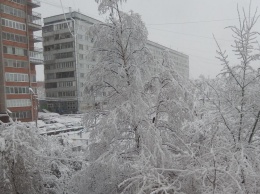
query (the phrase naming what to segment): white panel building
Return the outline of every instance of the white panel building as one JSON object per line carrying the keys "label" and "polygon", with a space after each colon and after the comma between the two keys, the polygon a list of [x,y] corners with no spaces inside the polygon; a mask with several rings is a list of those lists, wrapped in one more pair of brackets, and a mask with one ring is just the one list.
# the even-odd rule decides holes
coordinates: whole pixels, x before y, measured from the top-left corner
{"label": "white panel building", "polygon": [[[72,12],[64,14],[52,16],[44,19],[43,35],[44,41],[43,40],[44,52],[44,63],[45,85],[47,106],[49,110],[60,113],[69,113],[84,112],[88,106],[84,102],[83,96],[85,76],[89,70],[95,63],[95,59],[89,57],[88,52],[91,48],[93,44],[93,40],[88,35],[88,30],[91,25],[102,22],[77,12]],[[148,43],[148,47],[154,54],[156,58],[160,59],[162,51],[168,50],[172,59],[175,63],[178,72],[185,77],[189,78],[189,57],[186,55],[150,41]]]}

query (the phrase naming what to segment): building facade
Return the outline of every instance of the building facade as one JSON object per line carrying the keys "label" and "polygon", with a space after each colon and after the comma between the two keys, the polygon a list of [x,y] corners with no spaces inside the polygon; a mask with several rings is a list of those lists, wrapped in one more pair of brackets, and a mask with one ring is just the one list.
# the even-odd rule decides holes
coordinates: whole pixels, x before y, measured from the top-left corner
{"label": "building facade", "polygon": [[150,41],[149,40],[147,46],[150,51],[151,51],[154,56],[154,57],[158,64],[162,62],[162,58],[163,52],[168,51],[168,56],[170,60],[174,63],[174,67],[179,74],[187,78],[189,78],[189,59],[188,55],[182,53],[171,49],[157,43]]}
{"label": "building facade", "polygon": [[[43,40],[44,52],[44,63],[45,85],[47,108],[52,111],[60,113],[69,113],[84,112],[88,107],[83,98],[85,77],[89,70],[95,63],[95,58],[90,58],[88,52],[93,45],[93,39],[88,35],[88,31],[91,25],[102,22],[77,12],[72,12],[45,18],[44,19],[43,35],[44,41]],[[173,61],[175,62],[177,71],[185,77],[189,77],[189,60],[188,56],[150,41],[148,43],[148,47],[159,60],[161,58],[161,54],[164,50],[168,50]]]}
{"label": "building facade", "polygon": [[37,105],[37,98],[35,89],[37,85],[36,80],[36,74],[35,65],[42,64],[43,60],[42,51],[34,46],[34,43],[41,42],[42,38],[34,35],[34,32],[41,30],[41,14],[31,11],[40,6],[40,0],[0,0],[1,11],[0,14],[1,20],[0,33],[0,48],[1,52],[0,75],[0,113],[8,113],[13,119],[17,119],[23,121],[31,121],[36,119]]}

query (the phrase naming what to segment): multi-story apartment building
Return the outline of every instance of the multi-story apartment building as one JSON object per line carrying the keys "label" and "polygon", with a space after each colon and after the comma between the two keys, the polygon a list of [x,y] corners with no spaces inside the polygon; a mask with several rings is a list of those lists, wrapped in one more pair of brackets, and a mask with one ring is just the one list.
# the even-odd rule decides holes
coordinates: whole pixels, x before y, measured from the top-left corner
{"label": "multi-story apartment building", "polygon": [[[69,113],[82,112],[87,109],[88,105],[84,101],[83,96],[85,76],[89,70],[95,63],[95,58],[90,58],[88,54],[87,54],[93,44],[93,40],[88,36],[88,30],[91,25],[102,22],[77,12],[72,12],[45,18],[44,19],[43,35],[44,41],[43,40],[44,50],[44,62],[45,84],[47,106],[50,110],[62,113]],[[189,59],[187,55],[181,53],[165,47],[156,43],[149,41],[148,44],[149,49],[153,52],[156,58],[160,59],[162,51],[168,50],[171,58],[175,62],[177,71],[185,77],[189,77]]]}
{"label": "multi-story apartment building", "polygon": [[189,78],[189,57],[186,55],[182,53],[171,49],[157,43],[150,41],[149,40],[147,46],[150,51],[151,51],[158,63],[161,63],[162,61],[162,53],[166,51],[168,51],[168,56],[175,66],[174,67],[179,74],[187,78]]}
{"label": "multi-story apartment building", "polygon": [[31,121],[35,119],[37,110],[37,98],[33,90],[37,87],[35,65],[43,63],[42,51],[34,47],[34,43],[42,41],[42,38],[34,35],[34,32],[41,30],[41,14],[31,11],[40,6],[40,0],[0,0],[1,11],[0,14],[1,19],[0,34],[0,48],[1,52],[0,61],[0,113],[8,113],[13,119],[17,119],[23,121]]}

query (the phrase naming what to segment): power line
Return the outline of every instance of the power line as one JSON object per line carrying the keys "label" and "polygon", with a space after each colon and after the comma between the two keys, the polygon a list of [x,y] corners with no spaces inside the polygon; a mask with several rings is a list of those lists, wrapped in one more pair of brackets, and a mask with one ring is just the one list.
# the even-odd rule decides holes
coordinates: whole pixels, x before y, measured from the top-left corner
{"label": "power line", "polygon": [[[43,3],[54,7],[61,8],[61,5],[59,4],[55,4],[47,1],[39,0],[39,1]],[[101,17],[101,16],[93,14],[88,13],[88,16],[95,18],[97,18]],[[63,6],[63,9],[69,10],[71,8],[69,7]],[[72,11],[79,11],[77,10],[72,8]],[[73,3],[75,7],[75,2],[73,2]]]}
{"label": "power line", "polygon": [[[147,27],[147,28],[160,31],[170,32],[175,34],[179,34],[181,35],[197,37],[201,38],[214,40],[214,38],[203,36],[195,35],[193,34],[181,33],[168,30],[164,30],[151,27]],[[149,25],[159,25],[176,24],[184,24],[195,23],[210,22],[225,21],[232,20],[236,20],[239,18],[233,18],[235,19],[231,19],[215,20],[204,21],[200,21],[192,22],[194,21],[189,22],[175,23],[153,24],[146,24]],[[46,1],[40,0],[40,2],[53,6],[60,8],[62,7],[62,9],[68,9],[68,10],[71,8],[63,6],[51,3]],[[222,39],[218,39],[218,40],[223,41],[233,42],[234,41]],[[73,1],[74,3],[75,6],[75,1]],[[89,13],[88,15],[90,15]],[[63,11],[64,13],[64,10]]]}
{"label": "power line", "polygon": [[[71,35],[75,38],[76,38],[76,37],[75,33],[72,33],[72,31],[70,27],[69,22],[68,22],[64,11],[64,7],[62,3],[62,0],[60,0],[61,7],[63,12],[64,20],[65,18],[66,23]],[[72,19],[72,18],[71,17],[71,19]],[[75,23],[75,25],[76,25],[76,24]]]}
{"label": "power line", "polygon": [[[146,27],[153,30],[163,31],[166,32],[170,32],[176,34],[187,36],[191,36],[201,38],[214,40],[215,42],[215,39],[210,37],[197,35],[184,33],[177,32],[169,30],[157,29],[158,28]],[[219,41],[233,42],[232,40],[220,39],[216,39]]]}
{"label": "power line", "polygon": [[180,22],[164,23],[146,24],[149,25],[169,25],[174,24],[172,25],[185,24],[190,24],[205,23],[217,22],[228,21],[237,20],[240,18],[235,18],[231,19],[224,19],[212,20],[196,21]]}
{"label": "power line", "polygon": [[[56,7],[61,8],[61,6],[59,5],[48,2],[47,1],[39,0],[40,2],[46,4]],[[64,9],[68,9],[69,11],[69,7],[63,7]]]}
{"label": "power line", "polygon": [[199,60],[203,60],[205,62],[217,65],[218,59],[214,58],[210,59],[212,58],[207,58],[195,55],[188,53],[187,52],[188,56],[191,56],[191,58],[198,58]]}

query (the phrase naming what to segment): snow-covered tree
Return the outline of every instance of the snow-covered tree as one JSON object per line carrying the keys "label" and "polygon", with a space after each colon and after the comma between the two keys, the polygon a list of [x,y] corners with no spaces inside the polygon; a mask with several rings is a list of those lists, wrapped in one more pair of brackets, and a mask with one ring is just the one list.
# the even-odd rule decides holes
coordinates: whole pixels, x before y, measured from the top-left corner
{"label": "snow-covered tree", "polygon": [[232,46],[234,55],[237,56],[238,62],[230,62],[228,55],[221,48],[218,44],[217,57],[221,62],[223,66],[221,74],[213,80],[204,79],[200,85],[200,103],[196,110],[198,114],[198,120],[189,126],[194,129],[194,135],[200,137],[195,141],[190,143],[193,156],[193,162],[187,166],[187,172],[201,176],[202,180],[202,189],[203,193],[260,193],[259,164],[259,140],[260,92],[259,73],[256,67],[259,60],[259,46],[257,40],[259,33],[254,30],[255,25],[258,19],[257,12],[252,15],[250,10],[248,16],[243,9],[242,16],[238,10],[239,20],[239,25],[227,27],[233,32],[234,42]]}
{"label": "snow-covered tree", "polygon": [[[107,22],[103,24],[94,25],[92,28],[92,35],[95,41],[92,54],[96,59],[97,62],[88,76],[86,82],[88,84],[86,90],[89,96],[94,96],[96,102],[101,106],[105,104],[106,109],[110,111],[106,119],[101,119],[96,129],[92,134],[97,134],[100,139],[103,132],[102,142],[107,142],[110,148],[117,149],[122,154],[128,150],[134,153],[140,149],[140,131],[144,122],[140,115],[145,116],[148,108],[147,104],[144,100],[142,93],[145,81],[149,75],[149,70],[151,65],[149,61],[151,57],[148,50],[146,49],[147,31],[139,15],[132,12],[128,13],[121,12],[118,7],[118,1],[101,1],[98,9],[103,10],[110,11],[110,16]],[[113,147],[120,142],[121,147]],[[100,129],[98,126],[102,126]]]}
{"label": "snow-covered tree", "polygon": [[[179,136],[184,132],[181,130],[183,122],[192,120],[193,97],[191,84],[174,70],[174,63],[170,60],[168,51],[164,51],[161,63],[157,63],[146,46],[147,38],[147,31],[139,15],[132,12],[124,13],[120,11],[118,5],[122,1],[98,1],[101,13],[109,12],[109,17],[106,23],[93,26],[91,33],[95,41],[92,55],[97,62],[87,77],[86,94],[95,103],[94,110],[85,116],[85,124],[92,128],[90,150],[89,157],[92,164],[84,172],[74,179],[82,183],[79,193],[89,189],[93,193],[106,193],[106,191],[117,193],[159,192],[175,190],[177,184],[168,187],[168,189],[162,188],[157,174],[162,174],[161,178],[170,184],[174,182],[173,173],[162,173],[162,169],[172,167],[173,159],[170,154],[176,151],[174,144],[180,144]],[[97,103],[104,103],[108,112],[104,115],[97,117]],[[98,168],[106,169],[101,172],[96,172]],[[91,180],[86,174],[93,175]],[[97,189],[94,185],[101,184]],[[145,179],[146,175],[151,178]],[[97,181],[102,180],[102,184]]]}
{"label": "snow-covered tree", "polygon": [[[205,79],[194,85],[198,86],[197,96],[198,101],[194,110],[195,120],[181,125],[182,127],[176,129],[167,122],[160,122],[163,127],[171,132],[165,133],[172,138],[161,138],[161,145],[157,144],[160,140],[155,141],[154,148],[162,148],[157,153],[153,152],[142,152],[143,156],[136,164],[135,175],[119,184],[127,188],[138,185],[137,191],[141,193],[255,193],[259,193],[260,184],[259,173],[259,108],[259,86],[259,73],[254,66],[259,59],[259,46],[257,42],[258,33],[253,29],[258,19],[256,12],[252,15],[246,15],[243,9],[243,16],[239,15],[240,22],[238,27],[234,26],[229,27],[234,34],[235,43],[233,46],[234,54],[238,56],[238,63],[231,65],[225,52],[220,47],[217,43],[218,49],[217,54],[223,66],[223,72],[215,79],[211,80]],[[166,145],[168,149],[166,151],[162,145]],[[168,106],[162,107],[164,112]],[[166,74],[161,78],[167,78]],[[181,104],[181,100],[177,101]],[[184,119],[182,114],[181,118]]]}

